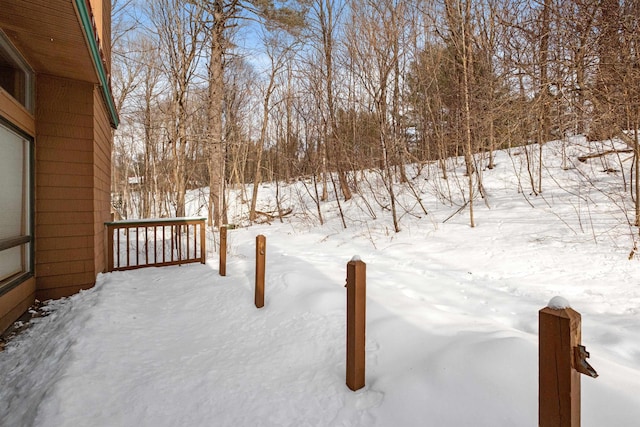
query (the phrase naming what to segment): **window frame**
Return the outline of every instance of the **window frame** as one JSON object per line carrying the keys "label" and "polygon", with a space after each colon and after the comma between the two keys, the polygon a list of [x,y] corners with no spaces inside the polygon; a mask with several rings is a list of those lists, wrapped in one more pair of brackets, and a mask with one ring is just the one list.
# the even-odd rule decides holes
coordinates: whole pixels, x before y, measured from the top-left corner
{"label": "window frame", "polygon": [[15,69],[20,71],[23,74],[24,80],[22,91],[24,91],[24,102],[18,99],[12,94],[0,86],[12,99],[24,108],[31,114],[33,114],[35,109],[35,75],[34,71],[11,42],[4,32],[0,28],[0,49],[13,63]]}
{"label": "window frame", "polygon": [[0,296],[8,292],[27,280],[35,276],[35,250],[34,246],[35,218],[35,147],[34,138],[26,132],[17,127],[0,115],[0,126],[4,127],[10,131],[18,135],[27,145],[26,155],[29,157],[24,163],[28,169],[23,179],[29,180],[24,190],[28,193],[26,199],[26,206],[22,206],[22,214],[25,218],[27,226],[27,235],[15,236],[0,240],[0,252],[2,251],[19,247],[27,251],[28,261],[24,263],[22,271],[6,278],[0,281]]}

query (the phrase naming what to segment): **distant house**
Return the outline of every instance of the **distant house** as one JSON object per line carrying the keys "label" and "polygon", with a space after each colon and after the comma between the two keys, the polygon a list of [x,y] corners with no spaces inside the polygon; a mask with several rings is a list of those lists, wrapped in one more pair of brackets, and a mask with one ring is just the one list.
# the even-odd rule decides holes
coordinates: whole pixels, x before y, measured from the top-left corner
{"label": "distant house", "polygon": [[111,2],[106,0],[1,0],[0,5],[0,332],[4,330],[38,298],[42,300],[67,296],[94,285],[97,274],[105,269],[105,241],[104,222],[110,220],[110,190],[112,129],[119,124],[110,88],[110,28]]}

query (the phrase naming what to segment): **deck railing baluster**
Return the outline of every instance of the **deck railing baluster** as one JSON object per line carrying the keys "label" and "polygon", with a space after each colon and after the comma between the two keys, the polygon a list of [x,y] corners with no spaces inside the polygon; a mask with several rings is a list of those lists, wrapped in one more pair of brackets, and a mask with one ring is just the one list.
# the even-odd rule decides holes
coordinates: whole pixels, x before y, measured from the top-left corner
{"label": "deck railing baluster", "polygon": [[[109,249],[106,253],[108,257],[106,261],[107,271],[126,270],[151,266],[179,265],[185,263],[199,262],[206,263],[205,218],[172,218],[134,221],[117,221],[105,223],[105,229],[108,234],[107,239]],[[144,257],[140,256],[140,228],[144,228]],[[153,241],[150,241],[149,228],[153,228]],[[153,251],[153,257],[149,257],[150,245]],[[131,253],[132,249],[136,251],[134,265],[134,259]],[[158,256],[158,250],[162,250],[162,256]],[[121,242],[121,238],[125,238],[125,242]],[[198,253],[198,243],[200,247],[200,253]],[[170,236],[167,236],[167,227],[169,232]],[[130,240],[135,237],[135,243]],[[126,255],[126,260],[121,259]],[[120,254],[124,250],[126,254]],[[166,252],[170,251],[169,257]],[[197,232],[200,226],[200,233]],[[193,244],[193,251],[190,250]],[[159,227],[161,232],[159,237]]]}

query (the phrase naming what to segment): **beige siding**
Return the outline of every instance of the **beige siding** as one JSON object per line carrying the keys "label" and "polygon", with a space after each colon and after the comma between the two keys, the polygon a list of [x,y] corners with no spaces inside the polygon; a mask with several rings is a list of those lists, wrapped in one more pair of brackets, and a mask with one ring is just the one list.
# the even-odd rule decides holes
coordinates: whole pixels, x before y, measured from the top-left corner
{"label": "beige siding", "polygon": [[[97,273],[105,269],[104,222],[110,220],[110,192],[112,131],[101,89],[95,85],[99,82],[82,27],[72,2],[60,0],[28,0],[3,2],[0,8],[0,26],[14,41],[36,73],[36,112],[32,115],[0,88],[0,113],[35,138],[35,227],[34,231],[35,277],[0,296],[0,332],[24,312],[37,296],[41,300],[66,296],[94,285]],[[102,55],[109,75],[110,69],[110,49],[111,1],[89,0]]]}
{"label": "beige siding", "polygon": [[0,296],[0,332],[5,330],[21,315],[25,312],[34,301],[35,297],[35,279],[30,279],[19,285],[8,292]]}
{"label": "beige siding", "polygon": [[95,24],[98,37],[99,38],[100,48],[102,50],[107,67],[107,72],[110,72],[110,59],[111,53],[109,40],[111,40],[111,1],[95,0],[89,0],[91,11]]}
{"label": "beige siding", "polygon": [[105,57],[107,70],[106,70],[108,74],[111,74],[111,20],[112,10],[111,1],[102,1],[103,19],[103,32],[101,36],[101,42]]}
{"label": "beige siding", "polygon": [[90,12],[93,18],[98,36],[101,40],[104,29],[103,15],[102,0],[89,0],[90,8]]}
{"label": "beige siding", "polygon": [[111,158],[112,132],[107,111],[102,100],[100,88],[96,88],[94,92],[94,142],[93,162],[94,184],[93,188],[94,220],[94,230],[95,272],[101,272],[106,270],[105,243],[105,234],[104,223],[110,221],[111,189]]}
{"label": "beige siding", "polygon": [[93,286],[96,274],[94,241],[95,229],[93,196],[94,192],[94,84],[41,75],[37,82],[36,137],[36,263],[35,268],[38,298],[45,299],[69,295],[81,289]]}

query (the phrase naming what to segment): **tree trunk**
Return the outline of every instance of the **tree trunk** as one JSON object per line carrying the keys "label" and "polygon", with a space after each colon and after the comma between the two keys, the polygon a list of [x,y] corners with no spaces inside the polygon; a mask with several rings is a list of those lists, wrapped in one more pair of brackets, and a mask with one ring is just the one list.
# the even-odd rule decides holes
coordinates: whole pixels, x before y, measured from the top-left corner
{"label": "tree trunk", "polygon": [[223,59],[224,51],[223,47],[224,37],[223,33],[225,24],[223,14],[222,1],[216,0],[213,5],[213,15],[214,21],[210,36],[211,40],[210,59],[208,72],[209,82],[209,102],[207,115],[209,137],[208,142],[209,193],[208,208],[208,225],[219,227],[223,221],[223,217],[227,214],[222,212],[224,191],[223,185],[224,177],[223,173],[225,160],[223,146],[223,126],[222,121],[224,100],[223,96],[224,90],[224,64]]}

